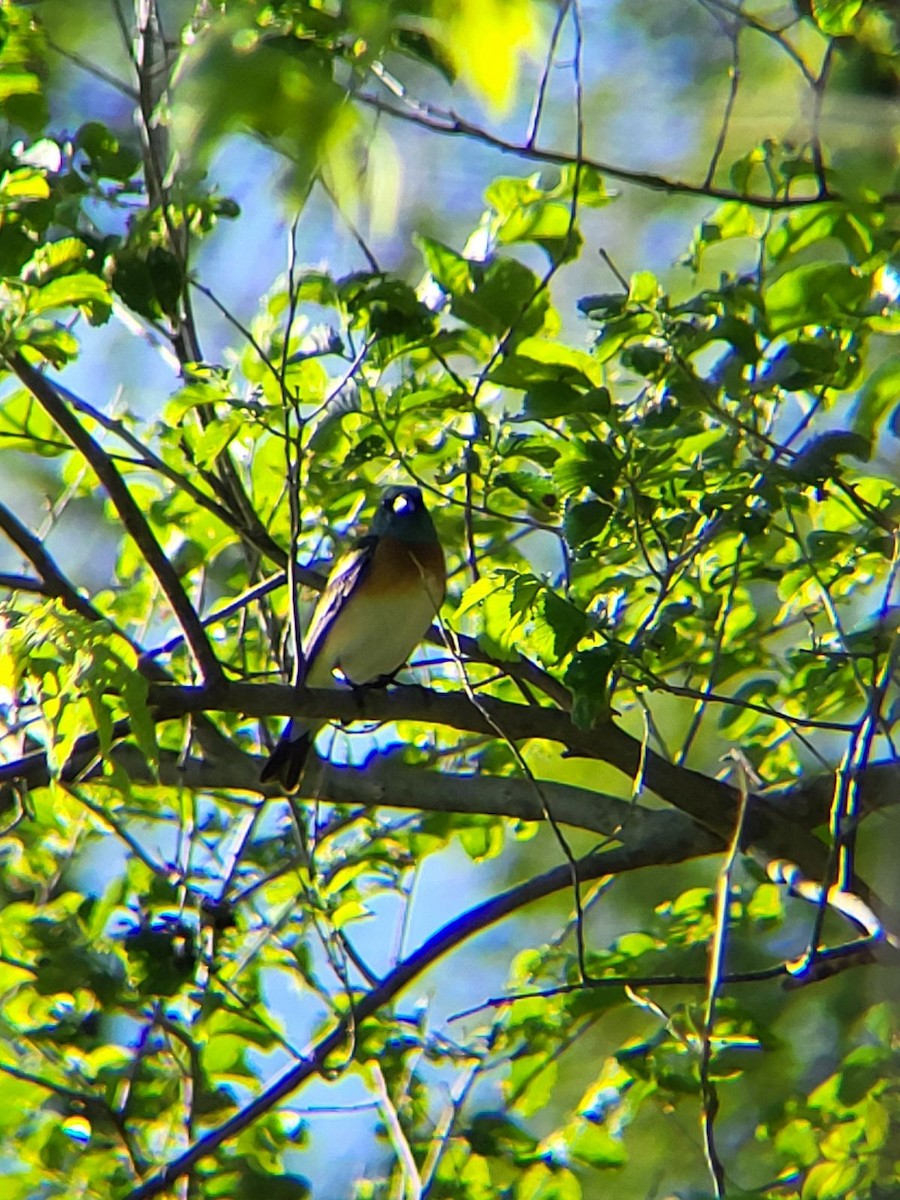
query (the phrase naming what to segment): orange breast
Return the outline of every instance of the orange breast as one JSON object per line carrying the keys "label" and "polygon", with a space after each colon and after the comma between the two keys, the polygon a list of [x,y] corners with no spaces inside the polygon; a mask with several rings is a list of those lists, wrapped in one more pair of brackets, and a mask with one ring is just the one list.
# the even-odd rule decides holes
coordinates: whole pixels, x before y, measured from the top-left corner
{"label": "orange breast", "polygon": [[405,663],[424,636],[442,603],[445,592],[444,556],[439,545],[407,543],[390,538],[382,538],[363,579],[346,600],[329,630],[305,681],[311,687],[333,685],[332,673],[337,667],[352,682],[360,685],[393,673]]}
{"label": "orange breast", "polygon": [[365,591],[372,597],[399,591],[417,591],[424,588],[435,604],[435,613],[443,601],[446,587],[444,558],[441,546],[438,542],[410,543],[390,537],[381,537],[365,580]]}

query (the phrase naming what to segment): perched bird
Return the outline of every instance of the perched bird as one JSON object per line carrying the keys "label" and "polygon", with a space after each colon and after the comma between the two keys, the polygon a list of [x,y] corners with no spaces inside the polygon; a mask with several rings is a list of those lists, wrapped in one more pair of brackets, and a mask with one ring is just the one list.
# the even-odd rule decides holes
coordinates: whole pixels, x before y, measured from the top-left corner
{"label": "perched bird", "polygon": [[[300,685],[314,689],[338,686],[336,670],[355,688],[388,681],[403,666],[428,629],[444,600],[446,585],[445,557],[419,488],[393,485],[385,490],[368,532],[335,565],[314,611],[305,642],[305,663]],[[289,792],[297,787],[314,736],[320,724],[291,719],[261,774],[261,780],[278,779]]]}

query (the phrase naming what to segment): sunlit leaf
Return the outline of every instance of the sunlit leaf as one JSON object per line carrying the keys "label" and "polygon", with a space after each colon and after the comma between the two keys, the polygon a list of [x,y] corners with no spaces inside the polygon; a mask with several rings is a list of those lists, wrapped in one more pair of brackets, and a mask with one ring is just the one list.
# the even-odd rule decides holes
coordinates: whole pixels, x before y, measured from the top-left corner
{"label": "sunlit leaf", "polygon": [[845,36],[853,32],[857,17],[863,6],[863,0],[812,0],[812,13],[820,29],[826,34],[833,37]]}

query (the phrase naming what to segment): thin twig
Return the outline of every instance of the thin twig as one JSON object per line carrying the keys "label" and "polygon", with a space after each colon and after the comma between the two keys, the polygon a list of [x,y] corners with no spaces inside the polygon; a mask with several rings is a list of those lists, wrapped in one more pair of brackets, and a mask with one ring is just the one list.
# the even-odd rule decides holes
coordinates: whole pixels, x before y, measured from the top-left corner
{"label": "thin twig", "polygon": [[108,85],[133,102],[137,102],[139,98],[137,90],[130,86],[126,82],[72,50],[62,47],[47,35],[46,40],[48,47],[56,53],[95,78]]}
{"label": "thin twig", "polygon": [[738,582],[744,547],[743,541],[738,546],[732,568],[727,592],[716,622],[713,638],[712,653],[701,698],[696,702],[689,727],[683,740],[676,762],[680,764],[686,761],[695,737],[699,730],[718,670],[725,640],[726,625],[731,614]]}
{"label": "thin twig", "polygon": [[719,161],[725,146],[738,94],[741,79],[740,66],[740,23],[735,19],[728,29],[728,35],[731,45],[732,56],[729,71],[730,86],[719,131],[704,181],[705,186],[710,186],[713,182]]}
{"label": "thin twig", "polygon": [[369,1063],[369,1070],[375,1085],[375,1090],[379,1100],[379,1112],[386,1125],[391,1144],[403,1171],[403,1194],[410,1200],[420,1200],[423,1193],[422,1180],[411,1147],[401,1124],[397,1110],[390,1096],[385,1078],[376,1059]]}
{"label": "thin twig", "polygon": [[545,102],[549,79],[554,63],[559,38],[572,0],[565,0],[560,5],[556,15],[533,104],[526,134],[525,145],[533,147],[537,137]]}
{"label": "thin twig", "polygon": [[758,787],[760,782],[742,752],[735,749],[729,755],[735,762],[740,800],[733,834],[717,880],[715,926],[709,954],[707,996],[701,1040],[700,1079],[702,1102],[701,1119],[705,1153],[717,1198],[725,1195],[725,1170],[717,1150],[715,1139],[715,1122],[719,1107],[717,1090],[710,1074],[717,999],[722,985],[728,929],[730,924],[730,901],[734,874],[739,858],[751,786]]}
{"label": "thin twig", "polygon": [[[467,138],[524,160],[546,163],[559,166],[576,166],[579,160],[571,153],[531,146],[504,138],[454,113],[415,103],[410,108],[400,108],[371,93],[360,92],[357,97],[360,102],[377,111],[444,136]],[[737,201],[762,210],[793,210],[824,203],[819,195],[803,196],[765,195],[673,179],[654,173],[635,170],[586,156],[581,161],[582,165],[605,175],[646,189],[679,195],[694,196],[723,201]],[[890,192],[881,197],[885,204],[900,203],[900,192]],[[844,197],[832,192],[827,196],[827,203],[841,203]]]}

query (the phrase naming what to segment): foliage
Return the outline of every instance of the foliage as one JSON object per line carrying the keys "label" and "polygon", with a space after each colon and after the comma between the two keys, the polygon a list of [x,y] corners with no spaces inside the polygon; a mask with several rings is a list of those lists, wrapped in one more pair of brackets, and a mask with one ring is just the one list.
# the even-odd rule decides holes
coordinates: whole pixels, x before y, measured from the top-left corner
{"label": "foliage", "polygon": [[[593,160],[584,144],[591,99],[579,6],[498,0],[135,5],[134,46],[120,52],[103,17],[92,63],[72,9],[14,1],[0,6],[0,185],[1,527],[10,548],[0,580],[4,735],[1,948],[4,1196],[291,1197],[328,1194],[329,1134],[292,1096],[366,1095],[375,1114],[377,1149],[347,1150],[356,1196],[567,1198],[622,1186],[623,1193],[882,1200],[894,1194],[900,1153],[897,1045],[886,978],[898,948],[889,930],[888,807],[896,791],[898,504],[897,199],[879,168],[852,176],[817,122],[870,61],[887,88],[898,38],[896,13],[878,0],[811,0],[781,29],[761,5],[678,1],[731,46],[732,86],[701,184]],[[414,679],[383,694],[298,696],[290,689],[293,577],[309,600],[335,548],[369,517],[380,487],[400,480],[423,488],[449,558],[450,596]],[[521,168],[493,166],[478,224],[460,233],[440,207],[417,231],[405,269],[384,267],[357,226],[397,168],[387,123],[519,154]],[[246,323],[203,275],[241,207],[214,183],[220,154],[250,133],[285,161],[283,200],[293,220],[288,263]],[[612,182],[694,198],[678,270],[611,271],[572,305],[565,280],[596,250],[595,213],[623,208]],[[738,51],[746,47],[759,77],[790,68],[815,102],[807,137],[737,143]],[[299,799],[258,784],[261,755],[294,709],[383,725],[324,733]],[[571,50],[577,152],[544,149],[546,82]],[[300,262],[321,196],[352,233],[356,263]],[[430,99],[444,94],[500,123],[537,73],[530,134],[515,142]],[[121,115],[101,118],[71,82],[87,65],[90,89],[110,88]],[[469,954],[466,941],[503,920],[504,942]],[[546,928],[513,918],[541,899]],[[427,970],[433,1013],[409,989]],[[139,399],[147,357],[152,359],[153,406]],[[415,895],[439,874],[432,909]],[[634,22],[668,18],[652,4]]]}

